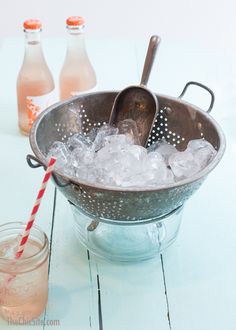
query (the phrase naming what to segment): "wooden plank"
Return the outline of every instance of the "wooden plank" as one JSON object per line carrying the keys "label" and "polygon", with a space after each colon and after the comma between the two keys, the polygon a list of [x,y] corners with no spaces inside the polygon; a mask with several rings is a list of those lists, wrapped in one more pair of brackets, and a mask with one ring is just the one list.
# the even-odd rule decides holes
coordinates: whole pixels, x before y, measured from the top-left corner
{"label": "wooden plank", "polygon": [[[234,308],[236,301],[235,279],[236,273],[235,258],[234,254],[236,238],[235,211],[233,207],[235,200],[234,188],[236,183],[235,170],[236,160],[235,147],[236,143],[235,132],[229,122],[233,123],[235,118],[232,107],[233,102],[232,93],[233,84],[229,75],[231,65],[230,58],[207,48],[204,50],[200,47],[195,46],[191,48],[189,42],[183,46],[169,43],[161,45],[159,66],[156,71],[157,75],[152,76],[150,83],[151,89],[160,86],[160,92],[169,95],[176,95],[177,85],[181,86],[184,81],[195,80],[202,82],[211,87],[216,93],[216,103],[212,113],[222,126],[228,138],[227,151],[222,161],[218,166],[208,177],[200,189],[186,204],[180,233],[175,244],[163,253],[163,263],[170,314],[170,323],[173,329],[179,330],[186,329],[196,330],[201,329],[234,329],[236,325],[236,320]],[[192,96],[190,91],[190,101],[206,110],[207,100],[201,91],[195,91]],[[143,53],[137,46],[138,58],[140,59]],[[227,90],[226,86],[231,86],[231,90]]]}
{"label": "wooden plank", "polygon": [[49,319],[59,319],[61,327],[70,327],[70,329],[121,329],[143,329],[146,325],[149,329],[157,327],[161,327],[161,329],[169,329],[167,314],[167,308],[161,263],[159,258],[146,262],[131,264],[122,264],[109,262],[96,257],[92,253],[88,253],[84,247],[80,245],[74,235],[73,228],[73,220],[70,208],[64,197],[58,192],[57,200],[53,239],[53,244],[50,275],[49,306],[46,314]]}
{"label": "wooden plank", "polygon": [[[50,301],[52,305],[47,310],[47,316],[51,319],[60,319],[61,328],[80,329],[143,329],[147,326],[155,328],[169,329],[165,291],[161,263],[159,257],[153,262],[147,262],[139,264],[124,265],[114,264],[100,259],[89,253],[76,241],[73,231],[73,221],[70,208],[64,197],[58,192],[54,228],[52,262],[50,277]],[[122,88],[132,83],[136,83],[137,75],[137,66],[134,47],[133,43],[114,40],[103,40],[90,44],[90,53],[99,79],[98,90]]]}
{"label": "wooden plank", "polygon": [[[97,313],[93,314],[93,284],[89,267],[87,251],[78,244],[74,235],[72,214],[68,203],[64,197],[58,192],[56,204],[52,250],[50,276],[49,301],[46,313],[48,319],[55,320],[59,320],[61,328],[80,329],[90,329],[94,323],[94,318]],[[45,327],[46,330],[51,327]]]}
{"label": "wooden plank", "polygon": [[161,263],[159,257],[153,260],[134,264],[130,263],[120,264],[101,261],[96,258],[92,257],[93,262],[97,263],[97,270],[100,280],[100,284],[102,307],[102,316],[104,329],[122,329],[126,330],[131,329],[169,329],[167,308]]}
{"label": "wooden plank", "polygon": [[236,183],[235,174],[236,157],[230,144],[222,162],[207,179],[196,195],[187,203],[184,214],[183,222],[177,245],[165,253],[164,259],[171,318],[174,329],[179,330],[184,328],[199,329],[213,329],[217,330],[226,329],[236,329],[236,319],[234,307],[236,303],[236,293],[235,284],[236,270],[235,261],[236,235],[235,210],[233,206],[235,202],[235,195],[233,191]]}
{"label": "wooden plank", "polygon": [[[1,189],[0,193],[1,201],[1,213],[0,224],[13,221],[18,221],[27,222],[41,183],[43,176],[43,169],[34,170],[30,169],[26,162],[26,155],[31,152],[29,145],[28,138],[20,135],[18,131],[17,124],[16,90],[15,86],[16,82],[16,76],[20,59],[16,55],[18,49],[18,45],[11,41],[6,41],[3,45],[0,54],[0,69],[2,78],[0,81],[0,87],[2,91],[0,98],[0,146],[1,154],[0,158],[1,164]],[[42,228],[50,239],[52,214],[53,208],[53,195],[54,189],[53,185],[49,183],[40,207],[36,220],[36,224]],[[43,328],[44,313],[39,319],[35,320],[34,324],[34,328],[38,330]],[[8,323],[0,319],[0,326],[2,330],[8,328]],[[30,325],[21,326],[22,329],[31,329],[33,323]],[[19,326],[10,325],[13,330]]]}

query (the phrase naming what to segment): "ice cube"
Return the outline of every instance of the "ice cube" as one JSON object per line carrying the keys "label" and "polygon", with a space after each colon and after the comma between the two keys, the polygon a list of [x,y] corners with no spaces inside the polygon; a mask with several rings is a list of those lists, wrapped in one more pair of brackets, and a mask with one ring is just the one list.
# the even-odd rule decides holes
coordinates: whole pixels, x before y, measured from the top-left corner
{"label": "ice cube", "polygon": [[75,169],[75,177],[79,179],[87,181],[85,180],[87,180],[88,172],[89,171],[88,166],[84,166],[83,164],[79,164]]}
{"label": "ice cube", "polygon": [[69,162],[70,164],[70,153],[67,147],[63,142],[57,141],[55,142],[54,142],[49,151],[47,157],[47,161],[49,161],[52,156],[56,158],[55,168],[60,169],[64,168]]}
{"label": "ice cube", "polygon": [[104,139],[104,146],[109,145],[122,145],[133,144],[133,141],[131,137],[123,134],[116,134],[118,135],[114,135],[106,136]]}
{"label": "ice cube", "polygon": [[187,148],[188,148],[194,151],[197,151],[203,148],[208,148],[213,149],[216,153],[216,151],[211,144],[207,141],[203,139],[193,139],[195,140],[190,140],[188,143]]}
{"label": "ice cube", "polygon": [[94,152],[92,148],[85,147],[81,148],[82,147],[76,147],[71,153],[71,164],[76,167],[77,167],[81,164],[83,164],[87,165],[93,162],[94,156],[95,156]]}
{"label": "ice cube", "polygon": [[173,173],[171,169],[167,169],[166,176],[163,183],[168,184],[174,183],[175,182],[175,178]]}
{"label": "ice cube", "polygon": [[98,178],[97,180],[99,170],[95,167],[93,163],[92,163],[88,165],[82,164],[81,164],[76,168],[75,172],[75,176],[78,178],[88,182],[92,184],[96,184],[97,181],[98,183]]}
{"label": "ice cube", "polygon": [[129,154],[136,158],[139,161],[145,158],[147,154],[147,149],[141,146],[137,145],[128,145],[122,149],[122,155],[120,156],[124,157],[124,154],[128,155]]}
{"label": "ice cube", "polygon": [[199,164],[201,168],[202,169],[206,167],[211,161],[215,156],[217,152],[214,148],[208,141],[201,139],[190,140],[187,146],[187,150],[189,150],[193,155],[196,160]]}
{"label": "ice cube", "polygon": [[102,148],[98,151],[96,152],[95,157],[95,161],[97,165],[98,166],[99,166],[104,162],[114,161],[117,158],[118,160],[119,156],[117,157],[117,152],[120,152],[120,146],[115,146],[115,147],[110,145],[106,145],[106,146]]}
{"label": "ice cube", "polygon": [[135,173],[140,173],[142,170],[142,162],[137,159],[144,156],[143,151],[146,155],[147,152],[146,149],[139,146],[131,145],[113,145],[115,146],[108,145],[98,151],[96,155],[95,162],[98,169],[104,169],[102,175],[106,177],[101,178],[101,173],[100,174],[100,183],[101,179],[111,184],[121,186],[123,181],[125,181]]}
{"label": "ice cube", "polygon": [[0,258],[13,259],[14,259],[15,256],[17,252],[20,241],[22,237],[22,235],[18,235],[15,239],[10,241],[6,241],[5,243],[1,245],[0,252]]}
{"label": "ice cube", "polygon": [[167,167],[162,156],[159,154],[155,152],[152,152],[147,155],[145,167],[146,169],[151,171],[155,171],[158,178],[159,179],[162,181],[164,180],[167,175]]}
{"label": "ice cube", "polygon": [[119,130],[119,134],[124,134],[130,136],[135,144],[140,144],[139,134],[137,125],[135,121],[131,119],[126,119],[122,121],[120,121],[117,125],[117,126]]}
{"label": "ice cube", "polygon": [[196,160],[191,152],[187,150],[184,150],[186,151],[173,153],[169,158],[169,164],[176,178],[186,178],[191,176],[197,173],[201,168],[199,164]]}
{"label": "ice cube", "polygon": [[159,184],[163,184],[167,183],[174,182],[174,178],[173,174],[167,167],[164,159],[162,155],[157,152],[149,152],[146,159],[145,169],[150,171],[153,173],[154,177],[153,183],[151,184],[156,186]]}
{"label": "ice cube", "polygon": [[123,179],[120,184],[121,187],[147,187],[151,185],[155,179],[155,177],[152,172],[148,172],[144,174],[136,173],[134,173],[130,176]]}
{"label": "ice cube", "polygon": [[97,133],[99,129],[100,128],[95,127],[93,128],[86,134],[86,138],[89,142],[93,143],[97,135]]}
{"label": "ice cube", "polygon": [[110,125],[106,124],[105,123],[97,132],[97,134],[95,139],[93,143],[93,147],[95,151],[99,150],[100,149],[104,146],[104,138],[111,135],[115,135],[118,134],[118,128],[116,128]]}
{"label": "ice cube", "polygon": [[84,149],[84,147],[88,147],[92,145],[92,143],[89,138],[82,133],[77,133],[75,134],[69,138],[67,142],[67,146],[70,151],[72,151],[76,148],[80,148]]}
{"label": "ice cube", "polygon": [[68,141],[67,144],[68,145],[71,152],[70,161],[71,165],[75,167],[81,166],[79,165],[81,164],[89,164],[93,161],[94,155],[94,151],[92,147],[92,143],[91,138],[80,133],[73,135]]}
{"label": "ice cube", "polygon": [[151,168],[157,169],[161,166],[166,168],[165,162],[164,161],[164,157],[163,159],[162,155],[157,152],[151,152],[147,154],[146,162],[146,166],[149,167],[153,167]]}
{"label": "ice cube", "polygon": [[156,143],[151,145],[148,149],[148,152],[156,151],[162,155],[167,164],[168,164],[168,160],[171,154],[172,154],[178,151],[177,150],[174,146],[170,144],[165,140],[161,140]]}
{"label": "ice cube", "polygon": [[139,172],[138,168],[130,172],[128,176],[123,176],[123,177],[120,183],[120,186],[125,187],[157,187],[164,184],[174,182],[174,177],[172,172],[164,165],[162,168],[161,165],[158,169],[150,167],[148,168],[143,167]]}

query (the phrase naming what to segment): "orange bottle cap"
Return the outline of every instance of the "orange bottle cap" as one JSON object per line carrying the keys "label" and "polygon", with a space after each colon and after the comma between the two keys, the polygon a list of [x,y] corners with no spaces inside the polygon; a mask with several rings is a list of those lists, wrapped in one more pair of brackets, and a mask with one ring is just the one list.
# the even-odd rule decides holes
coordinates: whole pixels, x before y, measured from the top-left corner
{"label": "orange bottle cap", "polygon": [[36,19],[29,19],[25,21],[23,25],[25,29],[33,30],[37,30],[42,28],[42,25],[40,20]]}
{"label": "orange bottle cap", "polygon": [[80,26],[85,24],[85,21],[83,17],[79,16],[70,16],[72,17],[68,17],[66,21],[67,26]]}

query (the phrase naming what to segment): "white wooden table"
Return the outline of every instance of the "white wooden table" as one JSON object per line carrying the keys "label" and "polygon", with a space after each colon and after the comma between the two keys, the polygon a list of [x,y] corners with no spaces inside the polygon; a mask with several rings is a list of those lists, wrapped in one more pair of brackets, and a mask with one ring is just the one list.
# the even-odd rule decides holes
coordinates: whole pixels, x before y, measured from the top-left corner
{"label": "white wooden table", "polygon": [[[225,54],[218,49],[205,49],[189,41],[181,44],[171,40],[162,42],[150,80],[149,87],[158,93],[178,96],[187,81],[194,80],[208,85],[216,93],[216,102],[212,114],[222,126],[227,138],[227,150],[221,163],[210,175],[198,192],[186,204],[181,229],[176,242],[165,252],[153,260],[136,264],[115,264],[97,258],[88,252],[76,240],[72,229],[73,219],[67,200],[50,183],[42,203],[37,219],[37,224],[45,230],[50,240],[49,300],[45,313],[34,329],[72,329],[87,330],[91,329],[118,330],[210,330],[236,330],[236,214],[235,210],[236,126],[236,66],[231,55]],[[28,139],[18,134],[17,121],[16,92],[16,78],[23,56],[24,40],[8,39],[3,42],[0,52],[0,162],[1,170],[0,178],[1,194],[0,223],[18,220],[27,221],[32,206],[43,175],[42,169],[32,170],[28,166],[24,157],[31,152]],[[90,40],[87,44],[89,53],[98,77],[98,90],[119,89],[139,81],[148,41],[103,40]],[[56,83],[65,52],[65,41],[57,39],[46,39],[44,43],[44,51]],[[209,100],[200,89],[193,96],[195,105],[207,108]],[[0,330],[9,329],[9,325],[0,319]],[[32,325],[24,325],[21,329],[32,329]]]}

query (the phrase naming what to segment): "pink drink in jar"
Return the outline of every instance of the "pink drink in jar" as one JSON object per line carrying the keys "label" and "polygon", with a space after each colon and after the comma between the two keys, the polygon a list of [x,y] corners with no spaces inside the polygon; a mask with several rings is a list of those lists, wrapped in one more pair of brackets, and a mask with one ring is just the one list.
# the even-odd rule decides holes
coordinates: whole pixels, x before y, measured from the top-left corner
{"label": "pink drink in jar", "polygon": [[31,230],[30,235],[23,254],[21,258],[17,260],[14,259],[15,254],[18,247],[17,237],[24,232],[25,224],[18,222],[14,222],[0,226],[0,316],[8,321],[9,324],[23,324],[38,317],[44,311],[48,297],[48,240],[46,235],[38,227],[34,226]]}

